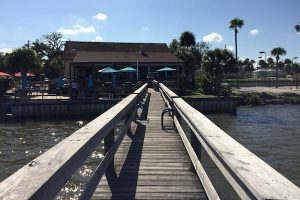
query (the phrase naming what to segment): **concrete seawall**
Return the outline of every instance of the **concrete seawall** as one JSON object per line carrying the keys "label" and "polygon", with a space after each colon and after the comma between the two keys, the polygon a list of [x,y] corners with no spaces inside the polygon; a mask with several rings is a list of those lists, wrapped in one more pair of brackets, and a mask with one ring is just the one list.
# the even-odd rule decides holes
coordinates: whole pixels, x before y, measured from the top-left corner
{"label": "concrete seawall", "polygon": [[84,100],[80,101],[81,100],[59,101],[41,101],[39,100],[35,101],[15,102],[9,102],[8,107],[9,111],[13,118],[39,117],[47,117],[70,116],[78,116],[82,115],[89,116],[98,115],[104,112],[116,104],[118,100],[109,99],[107,100],[96,100],[88,101]]}

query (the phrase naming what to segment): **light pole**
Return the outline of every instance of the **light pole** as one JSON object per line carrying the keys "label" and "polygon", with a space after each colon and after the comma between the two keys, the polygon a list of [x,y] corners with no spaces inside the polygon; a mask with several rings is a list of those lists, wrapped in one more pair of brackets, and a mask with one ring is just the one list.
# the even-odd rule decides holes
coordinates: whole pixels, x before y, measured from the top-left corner
{"label": "light pole", "polygon": [[[295,80],[296,78],[296,88],[298,91],[298,77],[296,75]],[[292,60],[292,66],[294,63],[294,59],[298,59],[298,57],[294,57]]]}
{"label": "light pole", "polygon": [[[267,63],[266,57],[266,53],[267,52],[263,51],[258,52],[261,54],[265,54],[265,63]],[[265,86],[266,84],[266,75],[267,77],[266,69],[266,65],[265,68]]]}

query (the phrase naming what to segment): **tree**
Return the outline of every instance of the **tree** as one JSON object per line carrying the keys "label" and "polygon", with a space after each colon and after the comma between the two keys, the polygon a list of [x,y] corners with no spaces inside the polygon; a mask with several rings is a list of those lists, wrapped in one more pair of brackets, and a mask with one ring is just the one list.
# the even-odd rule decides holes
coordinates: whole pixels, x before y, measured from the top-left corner
{"label": "tree", "polygon": [[41,66],[37,65],[37,57],[34,51],[30,49],[26,48],[20,48],[15,50],[10,54],[9,54],[7,62],[8,68],[9,71],[13,73],[21,71],[22,83],[22,88],[28,87],[27,86],[27,80],[26,73],[29,71],[37,71],[40,67]]}
{"label": "tree", "polygon": [[48,78],[58,78],[61,73],[62,75],[63,71],[63,61],[61,56],[58,56],[51,60],[48,60],[45,64],[42,72],[46,74]]}
{"label": "tree", "polygon": [[4,54],[0,52],[0,71],[6,71],[6,58]]}
{"label": "tree", "polygon": [[243,66],[245,71],[250,72],[254,71],[254,65],[255,61],[251,59],[251,60],[248,58],[246,58],[242,63]]}
{"label": "tree", "polygon": [[278,88],[278,64],[280,57],[281,56],[286,54],[287,53],[285,49],[280,47],[277,47],[271,50],[271,55],[276,57],[276,88]]}
{"label": "tree", "polygon": [[43,35],[43,36],[45,43],[47,46],[46,53],[47,51],[47,57],[51,60],[56,57],[59,56],[61,56],[63,52],[63,48],[64,44],[62,40],[62,34],[57,32],[54,32],[54,33]]}
{"label": "tree", "polygon": [[[194,43],[194,45],[188,47],[188,42],[180,42],[184,40],[182,36],[187,34],[182,33],[180,39],[180,41],[176,39],[173,39],[172,41],[169,45],[170,52],[177,56],[179,58],[184,61],[184,65],[182,69],[182,73],[180,74],[185,75],[194,76],[195,69],[200,69],[202,60],[204,54],[208,51],[209,47],[208,43],[202,42],[200,43]],[[181,84],[182,86],[184,83],[183,77],[182,75]],[[194,38],[193,34],[189,32],[192,36]],[[195,37],[193,40],[195,42]]]}
{"label": "tree", "polygon": [[274,64],[274,62],[273,58],[269,57],[267,60],[268,66],[269,68],[273,68]]}
{"label": "tree", "polygon": [[223,77],[223,72],[225,71],[232,66],[236,66],[236,61],[233,56],[232,52],[229,51],[225,49],[220,49],[216,48],[218,49],[211,50],[207,52],[203,59],[203,63],[205,71],[209,74],[209,76],[213,77],[215,89],[215,94],[219,94],[220,92],[221,84]]}
{"label": "tree", "polygon": [[12,53],[8,55],[7,61],[8,69],[11,73],[19,72],[20,71],[23,73],[25,73],[29,71],[36,71],[39,67],[36,63],[37,59],[36,54],[33,50],[26,48],[17,48],[19,49],[15,49]]}
{"label": "tree", "polygon": [[269,63],[265,62],[265,60],[259,60],[259,63],[258,63],[261,69],[267,69],[268,68],[268,64]]}
{"label": "tree", "polygon": [[300,33],[300,24],[298,24],[294,26],[295,30],[299,33]]}
{"label": "tree", "polygon": [[195,40],[195,36],[192,32],[186,31],[182,33],[179,40],[180,40],[180,44],[181,46],[190,47],[194,46],[196,44]]}
{"label": "tree", "polygon": [[[244,21],[243,20],[239,18],[235,18],[230,21],[230,25],[229,28],[234,30],[235,36],[235,45],[236,61],[238,61],[237,46],[237,37],[238,29],[241,29],[243,27],[244,23]],[[237,88],[239,88],[239,71],[237,67]]]}

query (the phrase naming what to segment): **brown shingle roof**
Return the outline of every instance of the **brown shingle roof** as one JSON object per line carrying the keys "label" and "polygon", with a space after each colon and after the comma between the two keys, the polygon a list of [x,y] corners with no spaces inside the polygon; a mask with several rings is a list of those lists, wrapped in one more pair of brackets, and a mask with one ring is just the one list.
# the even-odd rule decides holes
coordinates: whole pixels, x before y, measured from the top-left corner
{"label": "brown shingle roof", "polygon": [[[143,56],[138,52],[96,52],[82,51],[78,51],[74,59],[74,62],[99,62],[108,63],[113,62],[117,63],[118,62],[122,63],[129,62],[133,63],[138,61],[138,62],[153,63],[176,63],[177,61],[177,57],[169,52],[146,52],[147,56]],[[183,62],[182,60],[178,59],[178,62]]]}
{"label": "brown shingle roof", "polygon": [[66,60],[73,60],[77,52],[139,52],[142,48],[146,53],[155,52],[169,52],[168,46],[164,43],[128,43],[106,42],[85,42],[71,41],[67,41],[65,45],[64,53],[63,54],[63,58]]}

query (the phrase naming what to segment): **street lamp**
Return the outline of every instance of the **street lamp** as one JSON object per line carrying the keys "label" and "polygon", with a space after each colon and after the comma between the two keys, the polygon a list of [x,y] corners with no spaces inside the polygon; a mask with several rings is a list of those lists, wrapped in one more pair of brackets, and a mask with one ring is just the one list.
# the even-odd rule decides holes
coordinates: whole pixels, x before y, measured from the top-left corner
{"label": "street lamp", "polygon": [[[267,52],[263,51],[258,52],[261,54],[265,54],[265,62],[267,63],[266,57],[266,53]],[[266,66],[265,69],[265,86],[266,84],[266,73],[267,75],[266,70]]]}

